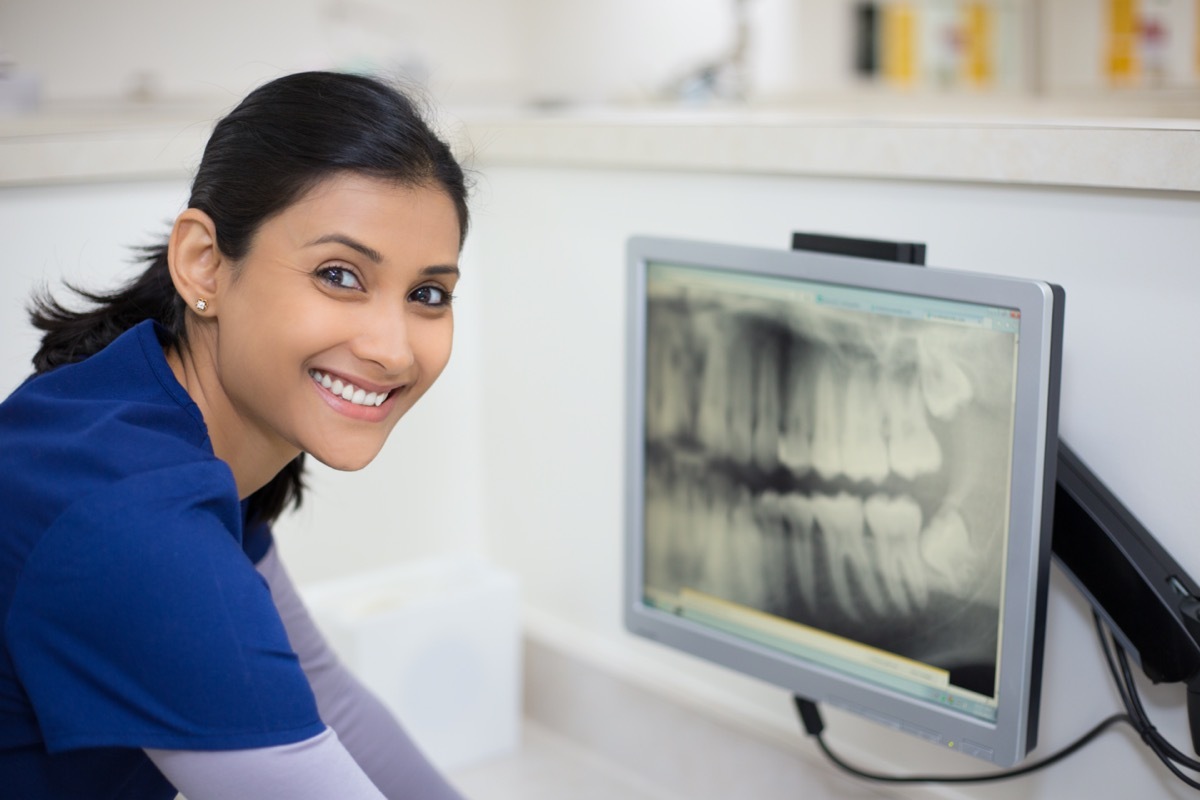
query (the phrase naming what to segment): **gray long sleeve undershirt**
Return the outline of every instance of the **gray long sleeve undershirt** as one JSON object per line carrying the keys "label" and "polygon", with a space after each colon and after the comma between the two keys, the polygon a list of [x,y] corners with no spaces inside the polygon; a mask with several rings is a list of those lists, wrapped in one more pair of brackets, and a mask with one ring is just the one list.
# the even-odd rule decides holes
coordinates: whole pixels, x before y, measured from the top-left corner
{"label": "gray long sleeve undershirt", "polygon": [[147,754],[165,776],[190,800],[237,800],[241,798],[288,798],[294,800],[463,800],[421,753],[387,709],[349,673],[317,630],[272,546],[257,568],[268,584],[292,646],[315,694],[319,712],[328,729],[316,737],[291,745],[231,751],[170,751],[147,749]]}

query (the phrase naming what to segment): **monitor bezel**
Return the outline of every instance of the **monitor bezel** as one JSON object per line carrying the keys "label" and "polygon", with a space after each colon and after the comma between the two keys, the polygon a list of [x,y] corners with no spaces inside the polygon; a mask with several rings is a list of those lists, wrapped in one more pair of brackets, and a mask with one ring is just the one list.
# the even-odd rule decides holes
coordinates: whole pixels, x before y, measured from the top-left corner
{"label": "monitor bezel", "polygon": [[[1036,742],[1054,494],[1063,295],[1059,286],[1039,281],[817,253],[635,235],[627,245],[627,387],[624,623],[630,632],[769,682],[808,699],[836,705],[938,744],[1003,766],[1018,763]],[[644,557],[644,410],[647,265],[655,262],[904,293],[1015,309],[1020,312],[1022,346],[1018,349],[1011,502],[1003,612],[1004,632],[1000,645],[997,719],[990,723],[813,665],[648,606],[643,601]]]}

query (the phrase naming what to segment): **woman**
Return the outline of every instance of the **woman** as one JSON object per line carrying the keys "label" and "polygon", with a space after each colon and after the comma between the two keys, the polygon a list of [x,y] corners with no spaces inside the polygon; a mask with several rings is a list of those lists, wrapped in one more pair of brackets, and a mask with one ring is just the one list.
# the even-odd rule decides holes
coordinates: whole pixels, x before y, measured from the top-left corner
{"label": "woman", "polygon": [[457,798],[382,707],[339,664],[312,625],[274,551],[268,526],[289,504],[299,504],[304,453],[338,469],[357,470],[372,461],[395,424],[437,378],[450,355],[458,256],[468,223],[463,171],[404,96],[368,77],[306,72],[282,78],[255,90],[213,129],[189,197],[164,246],[147,253],[148,268],[133,283],[109,295],[85,295],[94,306],[78,312],[43,297],[34,305],[33,322],[45,332],[32,376],[0,406],[0,775],[10,797],[33,798],[210,798]]}

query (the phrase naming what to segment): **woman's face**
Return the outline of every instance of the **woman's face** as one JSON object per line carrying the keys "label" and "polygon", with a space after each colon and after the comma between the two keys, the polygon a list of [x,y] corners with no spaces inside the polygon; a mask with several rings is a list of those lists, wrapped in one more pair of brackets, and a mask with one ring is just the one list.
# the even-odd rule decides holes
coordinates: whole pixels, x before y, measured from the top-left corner
{"label": "woman's face", "polygon": [[397,421],[431,386],[449,360],[453,333],[451,294],[457,282],[460,229],[455,206],[443,190],[431,187],[409,187],[356,175],[340,175],[323,182],[296,203],[261,225],[245,258],[233,269],[222,269],[215,349],[216,370],[226,401],[215,405],[232,420],[208,420],[210,430],[226,421],[245,444],[285,455],[304,451],[333,468],[355,471],[373,460]]}

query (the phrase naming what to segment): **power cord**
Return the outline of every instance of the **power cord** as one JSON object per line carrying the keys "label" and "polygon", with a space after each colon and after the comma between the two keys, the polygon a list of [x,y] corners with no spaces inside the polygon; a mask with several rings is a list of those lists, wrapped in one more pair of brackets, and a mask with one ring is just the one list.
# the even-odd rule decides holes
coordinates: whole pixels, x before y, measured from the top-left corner
{"label": "power cord", "polygon": [[1119,723],[1128,723],[1155,754],[1174,775],[1189,786],[1200,790],[1200,782],[1183,773],[1178,765],[1200,772],[1200,763],[1172,745],[1151,722],[1141,702],[1125,650],[1106,630],[1099,615],[1093,612],[1101,646],[1126,712],[1114,714],[1102,720],[1074,742],[1048,757],[1018,768],[977,775],[890,775],[871,772],[849,764],[830,749],[823,736],[824,723],[816,703],[794,695],[794,701],[806,733],[815,738],[820,748],[832,763],[844,771],[861,779],[893,783],[979,783],[1012,779],[1043,769],[1068,757],[1088,744],[1106,730]]}
{"label": "power cord", "polygon": [[1141,701],[1125,650],[1105,627],[1098,613],[1093,612],[1097,631],[1105,657],[1123,703],[1131,720],[1131,724],[1149,748],[1177,778],[1193,788],[1200,789],[1200,782],[1183,773],[1177,764],[1192,770],[1200,771],[1200,762],[1184,753],[1170,743],[1151,722]]}
{"label": "power cord", "polygon": [[[848,773],[860,778],[875,781],[895,783],[976,783],[996,781],[1014,778],[1042,769],[1067,757],[1083,747],[1111,726],[1123,722],[1133,724],[1129,714],[1119,713],[1107,717],[1073,743],[1044,759],[1019,768],[977,775],[888,775],[870,772],[847,763],[830,749],[823,736],[819,710],[814,702],[798,697],[794,699],[807,733],[815,738],[819,746],[832,763]],[[814,718],[818,723],[814,728],[811,723]]]}

